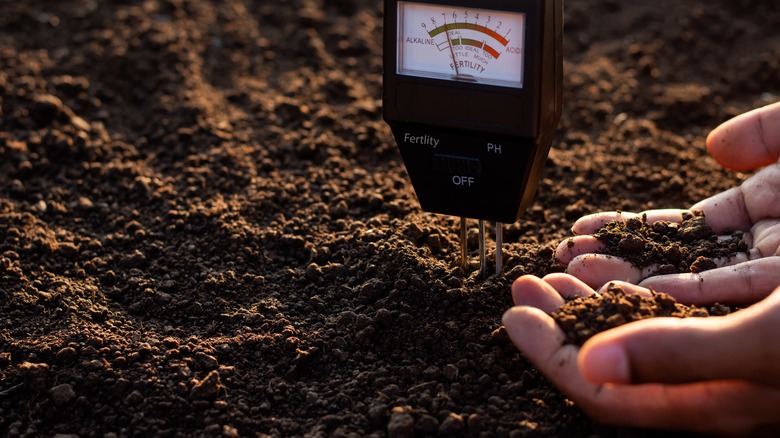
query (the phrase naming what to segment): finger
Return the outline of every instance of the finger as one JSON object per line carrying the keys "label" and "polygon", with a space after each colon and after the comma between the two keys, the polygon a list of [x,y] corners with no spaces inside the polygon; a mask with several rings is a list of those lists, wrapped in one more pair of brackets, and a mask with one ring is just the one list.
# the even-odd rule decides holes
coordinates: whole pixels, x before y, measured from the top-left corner
{"label": "finger", "polygon": [[562,273],[553,273],[544,277],[543,280],[556,290],[559,295],[565,298],[570,299],[581,297],[585,297],[596,294],[594,290],[581,280],[571,275]]}
{"label": "finger", "polygon": [[762,169],[754,175],[742,183],[740,187],[744,194],[745,208],[753,224],[763,220],[780,218],[780,162]]}
{"label": "finger", "polygon": [[620,221],[626,221],[632,218],[637,218],[640,216],[636,213],[616,211],[610,212],[600,212],[584,216],[576,221],[572,228],[572,232],[576,235],[592,234],[598,229],[611,222]]}
{"label": "finger", "polygon": [[[526,306],[515,306],[504,313],[502,321],[511,340],[535,366],[547,374],[547,370],[553,373],[547,377],[559,376],[558,368],[565,367],[570,370],[576,366],[576,358],[578,350],[574,345],[563,347],[565,336],[561,329],[551,317],[540,309]],[[575,374],[580,374],[575,370]]]}
{"label": "finger", "polygon": [[734,304],[741,305],[754,303],[768,296],[780,282],[780,257],[767,257],[730,266],[710,270],[695,274],[686,274],[664,275],[651,277],[639,282],[639,286],[661,292],[665,292],[675,297],[679,302],[691,305],[710,305],[715,303]]}
{"label": "finger", "polygon": [[552,313],[565,303],[564,298],[558,293],[554,287],[540,278],[530,275],[526,275],[520,277],[513,282],[511,290],[514,303],[519,306],[528,306],[537,308],[547,313]]}
{"label": "finger", "polygon": [[[579,362],[585,379],[597,384],[612,383],[618,384],[657,383],[682,383],[713,379],[734,378],[732,363],[724,367],[725,359],[717,359],[727,351],[730,358],[734,356],[729,348],[733,348],[738,341],[734,332],[725,333],[718,329],[719,318],[656,318],[634,322],[596,335],[583,345]],[[705,359],[719,364],[702,365],[699,361]],[[713,374],[713,369],[728,375]],[[689,350],[694,350],[696,355],[689,354]]]}
{"label": "finger", "polygon": [[592,288],[596,289],[610,281],[616,280],[625,281],[633,284],[637,284],[644,278],[643,271],[635,267],[628,261],[612,256],[600,254],[584,254],[574,258],[568,265],[566,272],[578,278]]}
{"label": "finger", "polygon": [[516,306],[506,311],[502,317],[502,321],[510,338],[517,347],[534,366],[538,369],[560,389],[577,401],[588,405],[593,402],[594,394],[598,394],[598,387],[583,378],[578,367],[577,358],[580,349],[573,345],[564,345],[565,335],[552,317],[537,308],[521,306]]}
{"label": "finger", "polygon": [[780,320],[780,293],[775,297],[760,304],[723,317],[697,318],[658,318],[639,321],[598,334],[585,343],[580,351],[579,363],[584,377],[594,383],[638,384],[647,382],[674,384],[702,381],[739,379],[764,382],[777,385],[780,381],[775,365],[780,359],[780,348],[776,341],[776,328]]}
{"label": "finger", "polygon": [[699,202],[691,207],[692,210],[699,210],[704,212],[706,222],[712,228],[714,232],[720,234],[735,230],[748,231],[753,224],[746,209],[743,193],[741,187],[736,187],[725,191]]}
{"label": "finger", "polygon": [[775,219],[780,217],[780,164],[776,164],[763,169],[745,181],[740,186],[715,195],[700,202],[691,207],[692,210],[703,210],[706,220],[716,233],[725,233],[737,230],[748,231],[754,223],[768,219]]}
{"label": "finger", "polygon": [[780,102],[742,114],[722,124],[711,132],[706,141],[708,149],[717,162],[726,168],[739,171],[751,170],[771,164],[780,158]]}
{"label": "finger", "polygon": [[654,210],[649,210],[639,213],[622,212],[618,211],[614,212],[601,212],[585,216],[576,221],[572,228],[572,232],[577,235],[591,234],[608,223],[618,221],[625,222],[630,219],[639,218],[643,218],[647,223],[651,225],[659,221],[663,221],[679,223],[683,221],[682,217],[684,213],[690,213],[690,210],[680,209],[658,209]]}
{"label": "finger", "polygon": [[624,293],[629,294],[636,295],[644,297],[649,298],[653,297],[653,292],[646,288],[633,284],[627,282],[619,281],[611,281],[601,287],[598,291],[599,294],[602,294],[607,291],[610,287],[615,286],[621,289]]}
{"label": "finger", "polygon": [[596,253],[602,251],[606,246],[598,239],[590,235],[582,235],[569,238],[561,242],[556,249],[555,254],[556,259],[563,265],[567,265],[577,256],[588,253]]}
{"label": "finger", "polygon": [[639,214],[645,217],[647,224],[651,225],[657,222],[661,221],[677,223],[682,223],[684,214],[691,214],[690,210],[684,209],[657,209],[653,210],[647,210]]}
{"label": "finger", "polygon": [[[675,385],[657,384],[623,385],[600,385],[601,390],[587,403],[579,402],[588,415],[600,423],[646,429],[664,429],[672,431],[687,431],[720,436],[777,436],[778,424],[777,407],[780,402],[780,392],[775,387],[744,381],[722,381],[718,380]],[[578,401],[577,395],[569,395],[574,401]],[[766,434],[773,430],[775,434]]]}
{"label": "finger", "polygon": [[780,220],[768,220],[766,221],[761,221],[752,228],[751,233],[753,236],[753,242],[754,248],[757,252],[757,257],[766,257],[776,255],[780,255]]}

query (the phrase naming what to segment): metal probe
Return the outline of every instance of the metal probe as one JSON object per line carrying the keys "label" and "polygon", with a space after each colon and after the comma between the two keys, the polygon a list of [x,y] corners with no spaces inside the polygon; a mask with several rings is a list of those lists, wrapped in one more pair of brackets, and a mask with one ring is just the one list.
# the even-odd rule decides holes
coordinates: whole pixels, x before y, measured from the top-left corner
{"label": "metal probe", "polygon": [[479,227],[479,245],[480,267],[480,272],[482,277],[485,278],[487,275],[486,247],[485,242],[485,221],[480,219],[478,227]]}
{"label": "metal probe", "polygon": [[500,276],[502,272],[502,250],[503,236],[502,223],[496,221],[495,226],[495,233],[496,251],[495,255],[496,259],[496,266],[495,273],[496,271],[496,276]]}
{"label": "metal probe", "polygon": [[464,270],[467,266],[468,262],[467,237],[467,220],[465,217],[461,217],[460,232],[461,256],[461,266]]}
{"label": "metal probe", "polygon": [[[497,277],[502,274],[503,266],[502,248],[503,242],[503,224],[495,221],[496,262],[495,272]],[[486,241],[485,222],[479,219],[479,246],[480,268],[480,273],[482,277],[487,277]],[[467,219],[464,217],[460,217],[460,238],[461,260],[461,267],[465,269],[468,265],[467,225]]]}

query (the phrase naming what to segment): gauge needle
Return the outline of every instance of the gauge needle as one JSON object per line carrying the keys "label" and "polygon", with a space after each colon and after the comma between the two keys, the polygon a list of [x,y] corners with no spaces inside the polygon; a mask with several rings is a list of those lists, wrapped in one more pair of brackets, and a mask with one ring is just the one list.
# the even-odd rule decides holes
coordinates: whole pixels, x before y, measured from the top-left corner
{"label": "gauge needle", "polygon": [[[445,32],[449,45],[451,56],[453,61],[453,65],[456,72],[456,77],[460,76],[457,61],[455,57],[453,45],[451,38],[449,34],[448,28]],[[448,26],[446,22],[445,21],[445,26]]]}

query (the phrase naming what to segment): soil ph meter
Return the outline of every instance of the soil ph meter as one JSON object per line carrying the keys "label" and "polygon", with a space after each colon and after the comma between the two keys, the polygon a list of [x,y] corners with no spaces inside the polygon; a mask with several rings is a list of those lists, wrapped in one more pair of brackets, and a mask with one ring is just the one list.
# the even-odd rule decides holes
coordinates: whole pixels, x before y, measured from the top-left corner
{"label": "soil ph meter", "polygon": [[392,130],[422,209],[427,211],[461,217],[461,252],[464,265],[466,261],[466,218],[479,219],[481,267],[484,275],[486,270],[484,221],[496,221],[496,274],[501,272],[502,223],[514,223],[533,199],[562,110],[562,58],[563,0],[435,0],[415,1],[385,0],[384,69],[383,101],[384,117]]}

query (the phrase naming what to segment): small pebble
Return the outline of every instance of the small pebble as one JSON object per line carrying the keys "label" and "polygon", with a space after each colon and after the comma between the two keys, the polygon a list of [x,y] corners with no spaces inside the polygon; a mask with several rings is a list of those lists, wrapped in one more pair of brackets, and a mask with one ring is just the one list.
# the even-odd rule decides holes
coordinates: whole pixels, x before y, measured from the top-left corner
{"label": "small pebble", "polygon": [[70,402],[76,398],[76,392],[70,384],[61,384],[51,388],[49,392],[55,405],[58,406],[62,406]]}
{"label": "small pebble", "polygon": [[196,399],[210,399],[216,397],[222,387],[219,374],[216,370],[212,370],[203,380],[193,380],[194,385],[192,388],[190,395]]}
{"label": "small pebble", "polygon": [[387,430],[389,438],[409,438],[414,437],[415,421],[410,413],[394,409],[394,410],[388,423]]}

